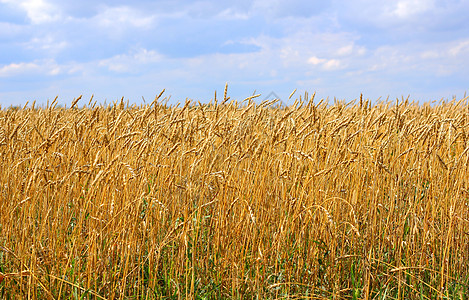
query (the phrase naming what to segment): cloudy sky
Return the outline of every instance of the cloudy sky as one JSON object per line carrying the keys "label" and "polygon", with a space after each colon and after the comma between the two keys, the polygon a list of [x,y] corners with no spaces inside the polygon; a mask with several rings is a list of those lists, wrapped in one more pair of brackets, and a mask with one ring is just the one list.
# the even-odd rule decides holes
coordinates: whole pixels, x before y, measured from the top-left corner
{"label": "cloudy sky", "polygon": [[288,96],[293,90],[315,92],[317,96],[353,100],[362,93],[369,99],[408,96],[421,102],[443,98],[462,97],[469,91],[469,0],[356,0],[352,1],[324,0],[183,1],[179,0],[91,0],[74,1],[52,0],[0,0],[0,103],[3,107],[31,102],[44,103],[59,96],[59,102],[65,105],[81,94],[88,99],[93,93],[96,100],[109,103],[123,96],[132,103],[149,102],[164,88],[172,103],[190,98],[208,103],[215,91],[222,95],[225,82],[229,83],[229,94],[232,99],[244,99],[255,91],[265,96],[274,91],[288,105]]}

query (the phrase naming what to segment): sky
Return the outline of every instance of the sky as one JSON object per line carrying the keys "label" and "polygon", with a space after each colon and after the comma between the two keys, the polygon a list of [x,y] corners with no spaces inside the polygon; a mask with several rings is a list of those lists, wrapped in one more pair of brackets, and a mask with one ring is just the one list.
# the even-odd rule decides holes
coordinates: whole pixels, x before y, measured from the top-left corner
{"label": "sky", "polygon": [[[150,103],[163,89],[170,105],[190,99],[209,103],[216,91],[219,99],[227,82],[229,97],[240,101],[253,94],[260,94],[259,101],[274,93],[286,104],[291,104],[296,96],[316,92],[316,99],[327,98],[351,101],[363,95],[371,100],[407,97],[420,103],[441,99],[462,98],[469,89],[469,0],[356,0],[352,1],[324,0],[183,1],[179,0],[92,0],[73,1],[55,0],[0,0],[0,106],[24,105],[27,101],[42,105],[58,96],[59,104],[69,104],[81,94],[85,105],[92,94],[98,103],[111,103],[123,97],[130,103]],[[296,89],[296,95],[289,101],[288,96]]]}

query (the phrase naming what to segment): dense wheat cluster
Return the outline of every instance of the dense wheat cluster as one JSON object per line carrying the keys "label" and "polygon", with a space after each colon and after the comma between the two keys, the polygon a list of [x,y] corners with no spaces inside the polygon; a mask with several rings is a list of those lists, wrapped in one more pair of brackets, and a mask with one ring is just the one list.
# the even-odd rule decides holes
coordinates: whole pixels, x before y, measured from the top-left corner
{"label": "dense wheat cluster", "polygon": [[339,101],[331,105],[306,95],[288,107],[273,106],[268,101],[257,105],[251,98],[241,103],[229,100],[202,104],[188,101],[182,106],[167,106],[157,99],[150,105],[130,106],[118,101],[109,106],[73,103],[71,108],[59,108],[52,104],[44,108],[0,109],[0,297],[6,299],[154,299],[166,297],[173,299],[253,298],[372,299],[467,299],[469,291],[469,108],[466,100],[419,105],[405,101],[371,103],[361,98],[349,103]]}

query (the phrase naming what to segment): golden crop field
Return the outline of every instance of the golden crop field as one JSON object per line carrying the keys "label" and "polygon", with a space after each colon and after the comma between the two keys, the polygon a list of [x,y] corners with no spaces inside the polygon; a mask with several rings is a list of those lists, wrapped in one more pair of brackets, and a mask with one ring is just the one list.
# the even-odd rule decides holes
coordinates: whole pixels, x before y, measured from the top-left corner
{"label": "golden crop field", "polygon": [[252,98],[240,103],[227,98],[205,104],[188,101],[184,104],[170,107],[158,98],[151,104],[128,106],[122,100],[107,106],[74,101],[70,108],[57,107],[54,102],[46,107],[0,108],[0,299],[350,299],[469,299],[469,105],[467,99],[421,105],[405,100],[372,102],[361,98],[350,102],[340,101],[330,104],[305,95],[286,108],[267,102],[256,104]]}

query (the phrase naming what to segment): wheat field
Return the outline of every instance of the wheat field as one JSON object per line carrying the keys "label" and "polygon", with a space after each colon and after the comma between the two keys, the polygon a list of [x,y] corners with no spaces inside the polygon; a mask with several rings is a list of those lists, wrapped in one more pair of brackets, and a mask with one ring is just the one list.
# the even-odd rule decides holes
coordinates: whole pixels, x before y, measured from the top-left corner
{"label": "wheat field", "polygon": [[205,104],[191,101],[169,107],[160,95],[151,104],[129,105],[120,100],[106,106],[77,99],[68,108],[58,107],[55,101],[45,107],[0,108],[0,299],[465,299],[469,299],[469,104],[467,99],[420,104],[404,99],[393,101],[371,101],[361,97],[351,102],[315,100],[313,95],[301,95],[292,106],[282,107],[269,102],[255,102],[254,95],[241,103],[227,98],[225,89],[225,98]]}

